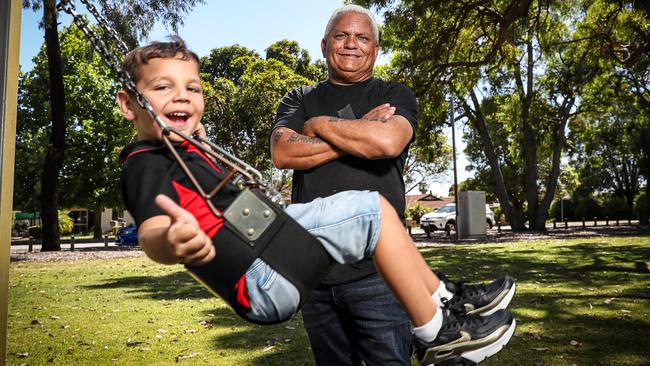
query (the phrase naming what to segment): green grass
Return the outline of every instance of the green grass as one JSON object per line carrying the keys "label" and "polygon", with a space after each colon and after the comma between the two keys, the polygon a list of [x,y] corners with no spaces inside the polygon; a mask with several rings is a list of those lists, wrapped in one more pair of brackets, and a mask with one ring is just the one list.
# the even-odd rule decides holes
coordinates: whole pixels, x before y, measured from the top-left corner
{"label": "green grass", "polygon": [[[144,258],[130,259],[12,263],[10,273],[7,365],[173,365],[313,365],[307,338],[298,317],[287,323],[266,327],[251,325],[240,320],[220,300],[213,297],[179,267],[160,266]],[[518,279],[518,292],[510,307],[519,321],[516,335],[504,350],[481,365],[650,365],[650,274],[647,268],[650,258],[650,237],[598,237],[589,239],[549,240],[495,244],[441,245],[422,249],[422,253],[433,268],[445,271],[454,280],[462,276],[469,282],[486,280],[508,272]]]}

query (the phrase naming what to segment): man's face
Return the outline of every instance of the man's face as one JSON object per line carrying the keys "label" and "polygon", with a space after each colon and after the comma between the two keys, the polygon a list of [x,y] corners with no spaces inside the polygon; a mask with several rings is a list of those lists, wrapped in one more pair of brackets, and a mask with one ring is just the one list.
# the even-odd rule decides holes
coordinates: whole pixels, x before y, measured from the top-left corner
{"label": "man's face", "polygon": [[[140,78],[137,84],[138,90],[143,93],[152,106],[157,115],[170,127],[174,127],[189,136],[195,131],[204,111],[204,102],[198,64],[193,60],[184,60],[177,58],[154,58],[138,68]],[[161,140],[161,130],[146,111],[139,107],[131,97],[125,108],[121,106],[124,116],[135,123],[138,133],[138,140]],[[177,135],[171,133],[170,140],[182,140]]]}
{"label": "man's face", "polygon": [[351,84],[369,79],[372,75],[373,66],[379,50],[378,41],[375,37],[371,23],[366,15],[357,13],[346,13],[339,17],[331,32],[322,41],[321,46],[323,54],[327,61],[329,77],[330,82],[341,85]]}

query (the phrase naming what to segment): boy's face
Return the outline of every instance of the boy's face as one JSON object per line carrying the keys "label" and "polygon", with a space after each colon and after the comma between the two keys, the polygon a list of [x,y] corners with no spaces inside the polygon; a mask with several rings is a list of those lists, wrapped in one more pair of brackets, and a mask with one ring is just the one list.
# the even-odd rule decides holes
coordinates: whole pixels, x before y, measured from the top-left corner
{"label": "boy's face", "polygon": [[[170,127],[174,127],[189,136],[195,131],[204,111],[204,102],[198,64],[193,59],[183,60],[178,57],[172,58],[153,58],[138,68],[140,78],[137,84],[137,89],[148,99],[157,115]],[[137,130],[139,140],[161,140],[161,130],[146,110],[140,108],[136,101],[124,91],[119,91],[117,98],[122,114],[127,119],[133,121]],[[182,139],[175,134],[171,134],[169,139],[178,141]]]}

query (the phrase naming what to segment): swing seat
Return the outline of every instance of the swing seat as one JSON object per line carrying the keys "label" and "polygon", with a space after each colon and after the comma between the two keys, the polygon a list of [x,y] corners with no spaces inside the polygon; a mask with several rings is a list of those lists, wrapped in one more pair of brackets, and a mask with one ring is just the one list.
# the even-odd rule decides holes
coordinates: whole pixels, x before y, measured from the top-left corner
{"label": "swing seat", "polygon": [[212,292],[227,302],[240,317],[255,324],[275,324],[288,320],[293,314],[285,319],[265,322],[249,318],[247,309],[236,300],[235,286],[256,258],[260,258],[288,280],[297,288],[300,294],[300,308],[309,298],[311,292],[331,269],[335,263],[318,240],[260,191],[255,189],[244,189],[228,207],[224,212],[225,224],[217,233],[213,239],[217,256],[209,263],[199,266],[185,265],[186,269]]}

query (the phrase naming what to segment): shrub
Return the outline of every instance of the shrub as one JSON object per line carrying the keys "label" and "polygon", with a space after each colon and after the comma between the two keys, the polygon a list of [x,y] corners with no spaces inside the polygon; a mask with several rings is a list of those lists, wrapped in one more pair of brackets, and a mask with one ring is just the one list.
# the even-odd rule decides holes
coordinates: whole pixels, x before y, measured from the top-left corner
{"label": "shrub", "polygon": [[405,216],[412,219],[417,223],[419,223],[421,217],[426,213],[430,212],[432,210],[425,208],[423,208],[420,203],[416,203],[416,205],[410,208],[406,208]]}
{"label": "shrub", "polygon": [[648,213],[648,208],[646,200],[646,194],[648,193],[640,193],[635,197],[634,202],[634,213],[636,217],[643,221],[643,220],[647,220],[650,213],[649,211]]}
{"label": "shrub", "polygon": [[632,210],[628,205],[624,197],[617,195],[608,195],[604,197],[603,204],[603,211],[605,216],[611,219],[623,219],[629,217]]}
{"label": "shrub", "polygon": [[[604,217],[603,213],[603,209],[601,204],[595,197],[591,196],[574,196],[571,200],[574,205],[574,210],[573,215],[569,217],[569,219],[578,220],[584,219],[589,220],[596,218],[602,219]],[[565,200],[565,211],[566,209],[566,202]],[[566,210],[565,212],[565,218],[566,216]]]}
{"label": "shrub", "polygon": [[58,212],[59,230],[62,235],[68,234],[72,233],[72,232],[74,228],[74,220],[69,216],[69,212],[67,211],[59,210]]}

